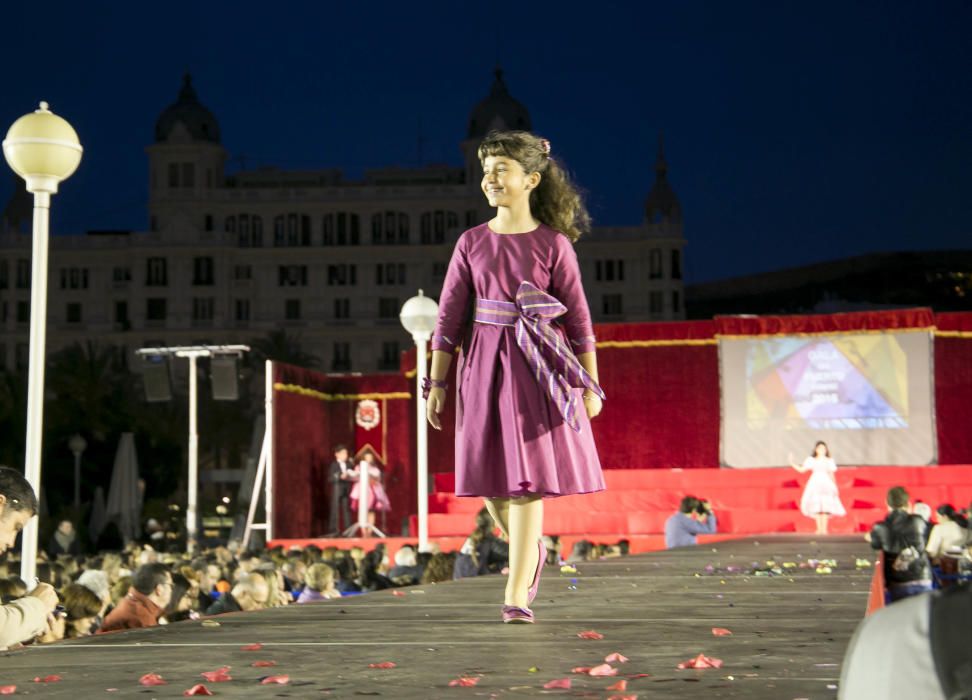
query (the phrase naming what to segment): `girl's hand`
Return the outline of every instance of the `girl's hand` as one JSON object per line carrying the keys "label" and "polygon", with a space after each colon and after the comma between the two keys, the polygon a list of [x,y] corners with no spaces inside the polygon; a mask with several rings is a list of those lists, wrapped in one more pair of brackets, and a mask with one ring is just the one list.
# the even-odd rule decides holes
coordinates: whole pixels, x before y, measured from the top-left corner
{"label": "girl's hand", "polygon": [[432,427],[437,430],[441,430],[441,419],[439,414],[444,410],[446,398],[445,389],[438,387],[433,387],[430,392],[427,401],[427,420]]}
{"label": "girl's hand", "polygon": [[585,392],[583,397],[583,401],[588,418],[592,419],[599,415],[603,407],[603,402],[596,394]]}

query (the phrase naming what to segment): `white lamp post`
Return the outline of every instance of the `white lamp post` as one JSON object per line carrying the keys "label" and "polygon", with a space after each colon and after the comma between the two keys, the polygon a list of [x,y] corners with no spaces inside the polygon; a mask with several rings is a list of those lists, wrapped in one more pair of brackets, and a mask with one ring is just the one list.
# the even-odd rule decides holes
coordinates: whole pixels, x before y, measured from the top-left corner
{"label": "white lamp post", "polygon": [[79,434],[74,434],[69,440],[68,446],[74,457],[74,506],[77,518],[80,514],[80,474],[81,456],[87,446],[85,439]]}
{"label": "white lamp post", "polygon": [[426,364],[427,344],[434,329],[438,314],[438,306],[435,300],[425,296],[420,288],[418,295],[407,300],[400,313],[400,319],[403,326],[411,335],[416,345],[416,393],[418,496],[418,535],[420,552],[426,550],[428,545],[428,454],[426,412],[427,401],[422,398],[422,386],[426,373]]}
{"label": "white lamp post", "polygon": [[[57,193],[59,183],[69,177],[78,168],[83,150],[75,131],[67,121],[49,111],[47,103],[41,101],[39,109],[18,119],[10,128],[2,145],[5,157],[11,168],[26,181],[27,190],[34,195],[32,243],[31,312],[30,322],[28,396],[25,459],[25,475],[39,499],[41,495],[41,460],[46,342],[46,317],[50,196]],[[24,528],[21,567],[21,578],[32,586],[36,568],[38,521],[33,517]]]}

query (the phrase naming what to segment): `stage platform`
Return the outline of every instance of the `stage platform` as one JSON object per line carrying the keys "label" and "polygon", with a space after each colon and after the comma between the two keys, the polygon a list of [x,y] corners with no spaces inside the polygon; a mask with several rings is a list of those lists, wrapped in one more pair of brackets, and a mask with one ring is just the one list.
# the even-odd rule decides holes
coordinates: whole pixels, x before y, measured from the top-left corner
{"label": "stage platform", "polygon": [[[42,698],[144,697],[173,699],[203,679],[198,674],[229,666],[230,682],[205,683],[217,697],[266,698],[270,697],[503,698],[549,696],[667,698],[835,698],[843,652],[855,626],[864,615],[872,569],[855,566],[856,557],[874,558],[861,538],[786,535],[747,539],[585,564],[574,574],[548,568],[534,607],[539,621],[533,626],[504,626],[498,621],[504,578],[496,576],[374,593],[309,605],[220,616],[216,628],[199,621],[120,633],[5,653],[0,664],[0,685],[17,684],[17,693]],[[575,667],[596,667],[615,651],[629,658],[611,678],[571,673]],[[700,654],[723,660],[721,669],[677,670],[677,665]],[[811,559],[836,559],[830,574],[799,566]],[[140,676],[158,672],[169,684],[148,688],[139,685]],[[767,569],[767,560],[782,568],[782,575],[752,575],[753,564]],[[570,678],[572,690],[543,690],[548,681]],[[287,685],[260,685],[260,678],[270,675],[288,675]],[[604,639],[581,639],[578,632],[596,630]],[[627,680],[626,692],[606,690],[620,680]],[[55,674],[63,680],[45,684],[32,680]],[[713,636],[713,628],[729,628],[732,636]],[[253,667],[256,661],[275,661],[274,667]],[[461,677],[476,685],[450,687]],[[394,663],[395,668],[371,668],[371,664]],[[243,650],[259,642],[259,651]]]}

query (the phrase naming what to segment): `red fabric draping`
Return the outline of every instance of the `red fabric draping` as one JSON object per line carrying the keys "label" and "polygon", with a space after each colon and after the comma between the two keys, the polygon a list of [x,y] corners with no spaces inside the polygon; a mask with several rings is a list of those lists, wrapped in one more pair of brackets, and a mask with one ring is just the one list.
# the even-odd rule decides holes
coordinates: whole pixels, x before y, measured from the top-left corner
{"label": "red fabric draping", "polygon": [[921,328],[931,328],[934,324],[933,312],[927,308],[909,309],[829,314],[773,316],[718,316],[714,319],[718,335],[764,335],[810,333],[824,333]]}
{"label": "red fabric draping", "polygon": [[[939,464],[972,463],[972,338],[936,337],[934,342],[935,402]],[[972,314],[966,314],[968,322],[972,325]]]}
{"label": "red fabric draping", "polygon": [[935,314],[935,325],[939,331],[950,332],[972,332],[972,313],[964,312],[947,312]]}

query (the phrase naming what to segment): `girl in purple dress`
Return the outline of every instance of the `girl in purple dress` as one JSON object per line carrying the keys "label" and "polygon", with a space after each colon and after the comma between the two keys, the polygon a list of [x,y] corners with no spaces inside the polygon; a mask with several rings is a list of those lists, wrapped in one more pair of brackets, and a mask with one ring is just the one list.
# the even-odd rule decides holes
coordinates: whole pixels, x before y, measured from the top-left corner
{"label": "girl in purple dress", "polygon": [[456,374],[456,495],[481,497],[510,544],[510,569],[502,612],[504,622],[534,622],[530,604],[535,598],[546,553],[542,542],[543,498],[600,491],[605,488],[589,420],[600,413],[604,394],[597,383],[595,340],[573,244],[590,222],[578,192],[550,153],[549,142],[525,131],[491,132],[477,150],[483,169],[482,191],[497,213],[492,220],[464,232],[457,242],[440,295],[438,320],[432,339],[432,365],[426,387],[428,419],[433,428],[441,429],[440,414],[447,400],[445,379],[454,353],[462,347]]}

